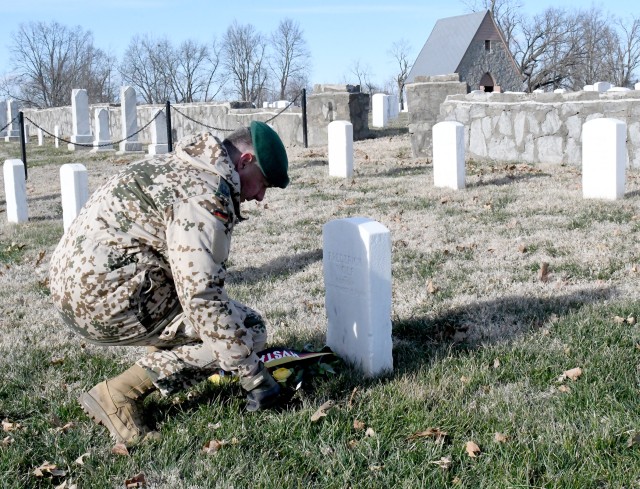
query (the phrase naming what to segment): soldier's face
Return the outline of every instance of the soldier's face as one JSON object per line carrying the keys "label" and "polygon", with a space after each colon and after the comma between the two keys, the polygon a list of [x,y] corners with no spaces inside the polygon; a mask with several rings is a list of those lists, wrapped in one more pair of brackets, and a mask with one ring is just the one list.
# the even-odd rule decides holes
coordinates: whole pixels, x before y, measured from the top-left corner
{"label": "soldier's face", "polygon": [[[240,179],[241,184],[240,188],[241,202],[254,200],[258,201],[262,201],[264,197],[269,184],[256,162],[255,157],[249,153],[244,153],[242,157],[237,169]],[[244,156],[249,154],[249,158]]]}

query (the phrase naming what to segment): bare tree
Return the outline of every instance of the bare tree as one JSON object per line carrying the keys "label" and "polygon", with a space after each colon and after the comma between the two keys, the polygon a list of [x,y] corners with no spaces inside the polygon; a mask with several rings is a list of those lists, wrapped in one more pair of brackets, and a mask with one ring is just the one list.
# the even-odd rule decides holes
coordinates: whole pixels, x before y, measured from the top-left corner
{"label": "bare tree", "polygon": [[149,35],[133,37],[125,53],[119,69],[123,82],[132,85],[142,97],[145,103],[162,103],[170,99],[173,92],[171,74],[176,71],[174,64],[177,58],[173,48],[167,38],[156,40]]}
{"label": "bare tree", "polygon": [[371,80],[372,77],[371,68],[368,64],[363,64],[359,59],[354,61],[349,73],[357,79],[358,83],[357,83],[361,88],[361,90],[365,91],[371,95],[377,88],[375,84]]}
{"label": "bare tree", "polygon": [[279,92],[279,100],[287,100],[292,91],[288,89],[292,79],[303,80],[308,76],[310,54],[303,36],[303,32],[297,22],[287,18],[280,22],[277,29],[271,36],[271,46],[273,51],[270,63],[270,67],[274,77],[277,81]]}
{"label": "bare tree", "polygon": [[175,54],[175,59],[166,66],[171,69],[170,73],[172,90],[176,102],[192,102],[202,100],[209,100],[217,95],[221,87],[216,80],[219,73],[220,57],[215,40],[211,47],[192,40],[187,40],[180,45]]}
{"label": "bare tree", "polygon": [[26,24],[21,24],[18,31],[13,36],[10,48],[12,67],[12,76],[8,84],[5,84],[4,91],[10,96],[21,101],[27,105],[38,107],[55,107],[69,104],[71,93],[74,88],[87,88],[89,100],[94,102],[109,100],[114,91],[112,77],[114,58],[94,47],[92,32],[83,30],[80,26],[70,28],[55,22],[31,22]]}
{"label": "bare tree", "polygon": [[251,25],[239,25],[236,21],[227,29],[222,42],[222,62],[225,70],[233,80],[236,95],[242,100],[251,102],[257,105],[261,103],[265,95],[268,79],[266,64],[266,43],[264,37]]}
{"label": "bare tree", "polygon": [[475,12],[482,10],[489,10],[502,33],[508,46],[510,47],[514,36],[517,32],[523,20],[522,11],[523,4],[518,0],[467,0],[462,2],[472,11]]}
{"label": "bare tree", "polygon": [[640,66],[640,17],[631,17],[627,23],[620,19],[616,20],[615,25],[619,28],[620,34],[616,48],[611,63],[611,81],[618,86],[630,88],[634,81],[634,76],[636,71]]}
{"label": "bare tree", "polygon": [[400,109],[404,110],[404,98],[403,96],[406,80],[411,67],[408,56],[411,49],[409,43],[404,39],[393,43],[389,53],[397,63],[398,67],[398,71],[394,78],[400,102]]}

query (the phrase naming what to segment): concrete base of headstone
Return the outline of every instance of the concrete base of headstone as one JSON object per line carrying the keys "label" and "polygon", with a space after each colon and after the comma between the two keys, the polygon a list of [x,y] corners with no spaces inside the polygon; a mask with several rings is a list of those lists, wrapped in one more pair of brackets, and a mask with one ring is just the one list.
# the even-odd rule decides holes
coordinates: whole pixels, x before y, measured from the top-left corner
{"label": "concrete base of headstone", "polygon": [[434,125],[432,130],[433,134],[433,167],[434,187],[440,187],[451,188],[456,190],[465,188],[465,180],[466,176],[464,154],[465,150],[464,139],[464,125],[458,122],[452,121],[444,121]]}
{"label": "concrete base of headstone", "polygon": [[113,143],[112,145],[110,141],[94,141],[93,144],[93,148],[89,151],[93,153],[104,152],[111,152],[116,150],[113,147]]}
{"label": "concrete base of headstone", "polygon": [[7,135],[5,137],[5,142],[19,142],[20,140],[20,132],[16,130],[9,130],[11,131],[7,131]]}
{"label": "concrete base of headstone", "polygon": [[72,135],[70,140],[72,141],[67,146],[68,150],[73,151],[82,150],[82,151],[91,149],[93,144],[93,137],[90,135]]}
{"label": "concrete base of headstone", "polygon": [[89,195],[88,188],[88,177],[86,168],[81,164],[65,164],[60,167],[60,177],[64,230],[66,231],[76,217],[87,200]]}
{"label": "concrete base of headstone", "polygon": [[144,151],[141,143],[137,142],[132,142],[124,141],[119,144],[119,149],[117,154],[132,153],[144,153]]}
{"label": "concrete base of headstone", "polygon": [[152,144],[148,146],[148,154],[151,155],[164,154],[168,153],[168,144]]}
{"label": "concrete base of headstone", "polygon": [[625,171],[627,159],[626,144],[627,127],[625,123],[619,120],[610,118],[591,119],[582,126],[582,189],[584,198],[589,198],[615,200],[623,197],[625,189]]}
{"label": "concrete base of headstone", "polygon": [[351,122],[345,121],[334,121],[328,124],[328,148],[329,170],[329,175],[337,177],[347,178],[353,176],[353,126]]}
{"label": "concrete base of headstone", "polygon": [[28,211],[26,189],[25,168],[23,162],[18,159],[7,159],[3,166],[3,174],[4,180],[7,220],[11,223],[21,223],[28,221]]}
{"label": "concrete base of headstone", "polygon": [[391,301],[391,239],[389,230],[378,222],[364,217],[354,217],[327,222],[323,228],[323,264],[326,293],[325,304],[328,323],[326,344],[343,359],[361,369],[366,376],[373,376],[392,371],[393,367],[392,350]]}

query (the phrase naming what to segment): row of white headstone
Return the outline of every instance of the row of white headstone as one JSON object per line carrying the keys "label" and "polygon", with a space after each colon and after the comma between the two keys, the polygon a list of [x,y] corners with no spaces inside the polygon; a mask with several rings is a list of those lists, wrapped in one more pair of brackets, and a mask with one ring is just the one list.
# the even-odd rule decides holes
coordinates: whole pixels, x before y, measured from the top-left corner
{"label": "row of white headstone", "polygon": [[[623,197],[625,189],[625,171],[627,160],[626,140],[627,126],[623,121],[610,118],[592,119],[582,125],[582,189],[584,198],[593,198],[615,200]],[[465,160],[464,125],[454,121],[444,121],[434,125],[432,130],[433,142],[433,172],[434,186],[450,188],[456,190],[465,188],[466,182]],[[328,147],[329,175],[344,178],[353,176],[353,125],[347,121],[333,121],[328,126]]]}
{"label": "row of white headstone", "polygon": [[[72,126],[72,134],[67,148],[72,151],[80,149],[90,149],[95,152],[114,150],[110,131],[110,116],[108,108],[104,107],[95,108],[94,115],[95,136],[91,134],[90,115],[87,90],[83,89],[73,89],[71,98]],[[138,142],[137,103],[135,89],[129,86],[120,88],[122,139],[119,144],[119,151],[123,153],[130,152],[142,152],[142,144]],[[147,147],[150,155],[168,153],[168,144],[165,112],[160,108],[154,115],[151,125],[151,144]],[[15,100],[0,101],[0,127],[4,127],[7,123],[11,121],[5,132],[5,141],[19,141],[19,132],[18,123],[14,120],[20,108]],[[60,127],[56,125],[53,132],[56,147],[59,147],[60,137]],[[42,128],[38,127],[38,144],[42,146],[44,134]],[[25,125],[25,143],[28,142],[28,125]]]}
{"label": "row of white headstone", "polygon": [[[325,305],[328,322],[326,342],[335,353],[362,370],[365,375],[374,376],[391,371],[393,367],[391,325],[391,239],[389,230],[379,222],[363,217],[356,217],[331,221],[323,226],[323,268],[325,287]],[[65,232],[89,197],[87,171],[83,164],[64,164],[60,169],[63,215],[63,221]],[[10,222],[20,223],[28,220],[24,166],[20,160],[14,159],[4,162],[4,175],[7,206],[6,213]]]}
{"label": "row of white headstone", "polygon": [[[585,91],[592,91],[601,93],[608,92],[623,92],[632,91],[630,88],[624,87],[615,86],[608,82],[597,82],[591,85],[585,85],[582,90]],[[570,92],[568,89],[560,88],[553,91],[555,93],[566,93]],[[543,89],[537,89],[532,92],[537,93],[543,93],[546,91]],[[634,90],[640,90],[640,83],[636,83],[634,86]]]}

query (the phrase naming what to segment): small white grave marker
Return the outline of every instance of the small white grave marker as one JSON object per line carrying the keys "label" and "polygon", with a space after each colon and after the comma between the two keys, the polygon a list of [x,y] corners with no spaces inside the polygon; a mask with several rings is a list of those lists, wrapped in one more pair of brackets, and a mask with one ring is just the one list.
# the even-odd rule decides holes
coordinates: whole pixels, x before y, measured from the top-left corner
{"label": "small white grave marker", "polygon": [[58,125],[55,125],[54,128],[54,135],[55,147],[58,148],[59,148],[60,136],[60,129]]}
{"label": "small white grave marker", "polygon": [[43,144],[44,137],[44,133],[42,129],[39,127],[38,126],[37,134],[38,142],[38,146],[42,146]]}
{"label": "small white grave marker", "polygon": [[373,127],[377,127],[382,128],[386,127],[388,123],[389,111],[389,96],[385,94],[381,93],[373,94],[372,101],[372,123]]}
{"label": "small white grave marker", "polygon": [[353,176],[353,126],[351,122],[345,121],[334,121],[328,124],[328,148],[329,170],[329,175],[337,177],[347,178]]}
{"label": "small white grave marker", "polygon": [[582,128],[582,176],[583,198],[591,198],[615,200],[624,197],[625,185],[625,171],[627,155],[626,150],[626,124],[620,120],[609,118],[599,118],[586,122]]}
{"label": "small white grave marker", "polygon": [[148,155],[164,154],[168,152],[167,127],[165,112],[161,109],[157,111],[151,124],[151,134],[152,144],[148,146]]}
{"label": "small white grave marker", "polygon": [[60,167],[60,176],[63,216],[63,223],[65,232],[72,222],[77,216],[88,198],[88,177],[86,168],[81,164],[65,164]]}
{"label": "small white grave marker", "polygon": [[26,191],[25,168],[23,162],[19,159],[9,159],[4,162],[3,169],[7,220],[11,223],[21,223],[28,221],[28,211]]}
{"label": "small white grave marker", "polygon": [[465,166],[464,125],[458,122],[452,121],[445,121],[433,125],[433,165],[434,187],[440,187],[451,188],[456,190],[465,188],[465,181],[466,175]]}
{"label": "small white grave marker", "polygon": [[338,355],[362,369],[365,375],[372,376],[393,370],[391,326],[391,240],[389,230],[379,222],[363,217],[354,217],[327,222],[323,228],[323,257],[324,279],[326,291],[325,304],[328,322],[327,343]]}
{"label": "small white grave marker", "polygon": [[611,83],[607,82],[598,82],[593,84],[594,91],[601,92],[599,93],[605,92],[612,87]]}
{"label": "small white grave marker", "polygon": [[96,131],[96,136],[94,140],[92,152],[113,151],[113,145],[111,144],[110,127],[110,118],[109,109],[102,107],[104,108],[96,108],[94,115],[94,120]]}

